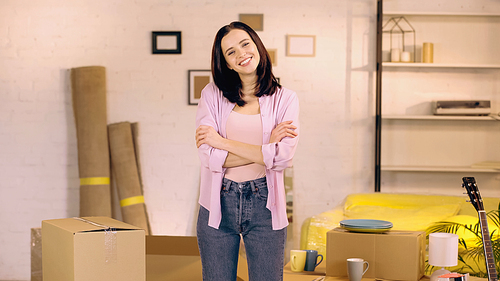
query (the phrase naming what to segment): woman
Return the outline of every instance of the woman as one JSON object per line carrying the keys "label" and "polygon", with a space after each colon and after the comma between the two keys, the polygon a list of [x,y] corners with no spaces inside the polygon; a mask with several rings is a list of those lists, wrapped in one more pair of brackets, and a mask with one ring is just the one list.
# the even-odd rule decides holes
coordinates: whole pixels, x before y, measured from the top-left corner
{"label": "woman", "polygon": [[272,67],[268,53],[256,32],[244,23],[234,22],[221,28],[216,35],[212,51],[212,73],[214,80],[203,89],[196,116],[196,143],[201,161],[200,208],[197,226],[197,234],[203,270],[203,281],[217,281],[236,280],[237,261],[241,236],[243,238],[247,256],[250,281],[267,281],[282,280],[287,220],[283,170],[291,165],[298,141],[298,120],[299,106],[296,94],[278,84],[272,72]]}

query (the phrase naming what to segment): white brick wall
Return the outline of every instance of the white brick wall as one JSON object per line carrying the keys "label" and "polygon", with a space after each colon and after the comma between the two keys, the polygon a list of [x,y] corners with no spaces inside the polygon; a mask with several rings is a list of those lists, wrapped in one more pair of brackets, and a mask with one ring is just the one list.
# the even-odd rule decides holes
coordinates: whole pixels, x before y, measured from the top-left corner
{"label": "white brick wall", "polygon": [[[300,0],[253,1],[201,0],[144,0],[138,1],[64,0],[2,0],[0,6],[0,279],[28,280],[30,275],[30,228],[40,226],[40,220],[77,216],[79,200],[76,137],[71,100],[68,68],[100,64],[107,69],[108,123],[128,121],[139,122],[142,171],[147,206],[154,234],[193,235],[195,230],[199,175],[199,164],[194,143],[194,118],[196,107],[187,105],[187,70],[192,69],[209,69],[211,44],[218,28],[238,18],[239,13],[264,13],[264,31],[259,33],[267,47],[278,49],[278,65],[274,70],[285,86],[298,92],[301,102],[301,140],[294,166],[295,210],[295,236],[298,242],[300,224],[306,217],[334,207],[348,193],[373,190],[373,121],[375,0],[304,1]],[[151,55],[151,34],[153,30],[182,31],[183,49],[181,55]],[[317,49],[315,58],[285,57],[286,34],[311,34],[317,36]],[[455,7],[466,0],[446,4]]]}

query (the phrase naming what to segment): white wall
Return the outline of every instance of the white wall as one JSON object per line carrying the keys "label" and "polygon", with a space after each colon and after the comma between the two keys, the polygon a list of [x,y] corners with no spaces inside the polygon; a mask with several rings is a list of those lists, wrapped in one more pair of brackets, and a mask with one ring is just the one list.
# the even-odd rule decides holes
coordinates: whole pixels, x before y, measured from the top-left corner
{"label": "white wall", "polygon": [[[193,235],[197,207],[199,162],[194,144],[194,118],[196,107],[187,105],[187,70],[192,69],[209,69],[210,50],[214,35],[220,26],[238,19],[238,13],[264,13],[264,31],[259,33],[267,47],[278,49],[278,65],[274,70],[285,86],[298,92],[301,103],[301,139],[294,164],[294,237],[298,240],[301,222],[307,217],[333,207],[349,193],[373,190],[374,74],[375,24],[376,0],[319,0],[315,1],[285,0],[267,1],[191,0],[175,1],[143,0],[139,1],[61,0],[2,0],[0,7],[0,176],[0,279],[28,280],[30,273],[30,227],[40,227],[41,220],[77,216],[79,207],[76,137],[71,101],[68,68],[100,64],[107,68],[108,122],[132,121],[140,124],[140,146],[145,197],[153,234]],[[151,34],[153,30],[182,31],[183,50],[181,55],[151,55]],[[286,34],[311,34],[317,36],[317,52],[314,58],[285,57]],[[385,2],[397,6],[404,3],[411,8],[441,8],[481,10],[495,5],[495,1],[422,1],[415,7],[410,0]]]}

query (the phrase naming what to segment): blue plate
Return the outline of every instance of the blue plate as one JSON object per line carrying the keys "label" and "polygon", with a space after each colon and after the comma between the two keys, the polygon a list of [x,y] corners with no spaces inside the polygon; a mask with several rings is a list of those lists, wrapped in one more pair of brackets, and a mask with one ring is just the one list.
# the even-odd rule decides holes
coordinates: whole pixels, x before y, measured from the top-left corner
{"label": "blue plate", "polygon": [[381,233],[386,232],[390,230],[390,228],[385,228],[375,229],[369,228],[370,229],[356,228],[345,227],[345,226],[341,228],[343,228],[349,231],[354,232],[372,233]]}
{"label": "blue plate", "polygon": [[340,222],[341,227],[351,231],[364,232],[383,232],[388,230],[392,228],[393,224],[388,221],[368,219],[351,219],[347,220],[344,220]]}

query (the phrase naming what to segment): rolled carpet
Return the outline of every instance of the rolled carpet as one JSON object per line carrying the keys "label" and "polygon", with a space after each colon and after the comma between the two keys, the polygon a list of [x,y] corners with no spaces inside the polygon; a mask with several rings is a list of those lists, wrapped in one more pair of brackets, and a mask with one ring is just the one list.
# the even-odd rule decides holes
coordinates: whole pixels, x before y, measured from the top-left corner
{"label": "rolled carpet", "polygon": [[109,151],[107,129],[106,90],[106,81],[105,68],[101,66],[78,67],[71,69],[71,85],[73,104],[77,135],[79,175],[80,179],[80,217],[95,216],[104,216],[111,217],[111,193],[109,180],[110,172]]}
{"label": "rolled carpet", "polygon": [[[140,153],[138,140],[139,132],[139,124],[136,122],[132,123],[131,122],[131,127],[133,139],[135,154],[137,165],[138,175],[141,188],[141,193],[144,194],[144,187],[141,173],[142,169],[141,168]],[[148,228],[145,231],[151,235],[151,229],[149,221],[149,220],[146,216],[147,220],[147,224]],[[147,210],[147,206],[145,203],[144,206],[146,215],[148,214]]]}
{"label": "rolled carpet", "polygon": [[147,236],[149,233],[148,226],[148,222],[139,175],[135,153],[131,124],[127,121],[108,125],[108,129],[112,169],[118,192],[122,214],[123,221],[130,224],[144,229]]}

